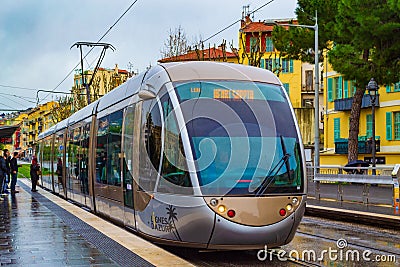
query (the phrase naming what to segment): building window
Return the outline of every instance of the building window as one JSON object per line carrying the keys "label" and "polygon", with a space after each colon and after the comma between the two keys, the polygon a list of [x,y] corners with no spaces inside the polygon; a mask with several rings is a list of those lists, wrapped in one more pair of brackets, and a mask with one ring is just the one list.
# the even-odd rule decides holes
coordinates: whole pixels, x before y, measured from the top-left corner
{"label": "building window", "polygon": [[273,41],[272,43],[272,38],[270,37],[266,37],[266,52],[273,52],[274,50]]}
{"label": "building window", "polygon": [[289,59],[282,59],[282,73],[293,73],[293,60]]}
{"label": "building window", "polygon": [[400,82],[398,82],[394,84],[394,92],[400,92]]}
{"label": "building window", "polygon": [[335,141],[339,139],[340,139],[340,118],[334,118],[334,139]]}
{"label": "building window", "polygon": [[311,70],[306,70],[305,73],[305,81],[306,91],[313,91],[313,71]]}
{"label": "building window", "polygon": [[393,85],[386,85],[386,91],[387,93],[396,92],[400,92],[400,82],[396,82],[398,83],[394,83]]}
{"label": "building window", "polygon": [[273,71],[273,59],[266,59],[265,61],[266,65],[266,69],[271,70],[269,71]]}
{"label": "building window", "polygon": [[260,68],[265,69],[265,59],[261,59],[260,62]]}
{"label": "building window", "polygon": [[335,83],[336,95],[335,99],[342,99],[342,77],[338,77],[336,78],[335,79]]}
{"label": "building window", "polygon": [[400,112],[395,112],[393,113],[394,117],[394,134],[395,140],[400,140]]}
{"label": "building window", "polygon": [[257,38],[255,37],[250,37],[250,52],[253,53],[257,52],[258,51]]}

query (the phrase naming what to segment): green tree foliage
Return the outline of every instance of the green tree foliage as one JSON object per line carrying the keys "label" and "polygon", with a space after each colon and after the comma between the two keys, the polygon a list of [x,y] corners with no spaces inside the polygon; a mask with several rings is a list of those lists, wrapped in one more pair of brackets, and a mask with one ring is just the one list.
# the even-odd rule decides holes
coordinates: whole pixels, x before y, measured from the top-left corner
{"label": "green tree foliage", "polygon": [[[298,24],[313,26],[315,23],[315,11],[318,10],[319,42],[319,50],[322,51],[329,48],[335,34],[335,22],[334,18],[337,12],[337,7],[339,0],[322,1],[314,0],[298,0],[298,6],[295,12],[298,20]],[[274,45],[277,50],[280,51],[282,56],[286,56],[293,59],[300,60],[304,62],[314,63],[315,32],[311,29],[298,27],[275,27],[272,36]],[[322,55],[320,52],[320,60],[322,63]]]}
{"label": "green tree foliage", "polygon": [[[357,89],[353,99],[353,104],[350,116],[349,145],[348,161],[358,158],[358,144],[359,122],[362,98],[367,84],[372,77],[381,85],[389,84],[400,81],[399,71],[400,51],[400,0],[335,0],[331,1],[309,0],[299,0],[296,12],[299,24],[310,25],[314,24],[313,18],[316,10],[318,11],[319,39],[319,50],[328,49],[328,59],[334,70],[342,74],[346,80],[355,80]],[[312,63],[313,57],[309,51],[314,47],[314,33],[301,28],[294,28],[287,31],[281,27],[276,27],[273,36],[276,47],[290,57]]]}

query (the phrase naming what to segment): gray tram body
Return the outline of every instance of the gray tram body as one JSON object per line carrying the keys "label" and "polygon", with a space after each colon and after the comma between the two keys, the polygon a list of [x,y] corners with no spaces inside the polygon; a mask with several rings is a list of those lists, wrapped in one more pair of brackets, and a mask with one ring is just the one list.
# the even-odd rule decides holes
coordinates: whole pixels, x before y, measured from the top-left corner
{"label": "gray tram body", "polygon": [[[283,245],[291,241],[305,211],[306,187],[304,152],[298,127],[294,113],[282,84],[277,77],[267,70],[235,64],[209,62],[162,63],[133,78],[96,101],[39,135],[38,157],[43,169],[41,181],[42,186],[65,198],[70,199],[111,220],[155,242],[204,249],[256,249]],[[253,113],[243,126],[237,125],[224,110]],[[225,163],[223,172],[217,169],[219,163],[217,157],[225,155],[223,150],[230,150],[229,159],[233,164]],[[246,158],[249,168],[242,168],[237,178],[231,176]],[[260,108],[264,102],[268,103],[268,112]],[[270,86],[276,94],[270,98],[268,91]],[[246,147],[256,151],[254,155],[246,151]],[[265,163],[262,158],[268,158],[271,162]],[[257,130],[255,121],[261,121]],[[237,120],[247,120],[246,115]],[[213,174],[220,175],[213,180]],[[257,149],[262,145],[267,149]]]}

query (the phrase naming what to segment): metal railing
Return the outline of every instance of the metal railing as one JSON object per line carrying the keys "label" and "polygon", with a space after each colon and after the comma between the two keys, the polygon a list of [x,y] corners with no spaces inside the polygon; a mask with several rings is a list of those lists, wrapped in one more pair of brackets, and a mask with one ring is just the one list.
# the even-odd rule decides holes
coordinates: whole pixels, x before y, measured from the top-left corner
{"label": "metal railing", "polygon": [[[391,205],[395,208],[399,208],[399,190],[400,164],[393,166],[363,167],[352,168],[336,165],[319,166],[314,178],[314,166],[307,166],[308,191],[308,195],[319,200],[322,198],[339,201],[346,201],[366,204]],[[355,170],[364,172],[361,174],[352,174]],[[374,168],[377,175],[371,175]]]}

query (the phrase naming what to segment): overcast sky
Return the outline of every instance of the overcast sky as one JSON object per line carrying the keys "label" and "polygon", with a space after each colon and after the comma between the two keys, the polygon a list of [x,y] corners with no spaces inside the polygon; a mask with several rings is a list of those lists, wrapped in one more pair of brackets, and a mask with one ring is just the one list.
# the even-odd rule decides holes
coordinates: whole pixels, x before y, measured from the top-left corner
{"label": "overcast sky", "polygon": [[[97,42],[135,0],[1,0],[0,12],[0,109],[25,109],[36,105],[37,90],[51,90],[68,92],[73,84],[73,74],[68,75],[80,61],[80,49],[70,47],[77,41]],[[161,50],[168,35],[169,29],[174,29],[181,25],[190,41],[198,40],[200,36],[205,39],[241,18],[243,6],[250,4],[250,12],[270,1],[252,0],[247,1],[235,0],[224,1],[206,0],[198,1],[176,0],[164,1],[138,0],[133,6],[101,41],[112,44],[116,49],[115,53],[108,49],[101,67],[113,68],[117,62],[120,69],[127,69],[130,61],[133,65],[133,70],[141,72],[148,66],[157,64],[157,60],[161,58]],[[296,0],[274,0],[254,15],[254,20],[286,18],[295,18]],[[232,42],[237,46],[240,23],[238,23],[207,42],[213,46],[220,44],[223,39]],[[94,68],[102,48],[97,48],[88,55],[84,68]],[[40,103],[46,102],[62,95],[39,92]],[[84,52],[90,51],[84,47]]]}

